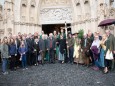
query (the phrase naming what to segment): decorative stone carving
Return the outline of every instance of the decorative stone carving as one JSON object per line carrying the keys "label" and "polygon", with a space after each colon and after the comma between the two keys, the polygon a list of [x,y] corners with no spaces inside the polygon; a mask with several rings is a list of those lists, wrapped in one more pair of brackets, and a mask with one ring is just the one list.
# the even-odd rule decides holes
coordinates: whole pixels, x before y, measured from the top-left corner
{"label": "decorative stone carving", "polygon": [[55,23],[59,23],[60,22],[61,23],[67,21],[71,21],[72,19],[72,9],[68,7],[64,8],[45,8],[40,10],[40,22],[42,23],[46,22],[44,23],[53,23],[51,24]]}

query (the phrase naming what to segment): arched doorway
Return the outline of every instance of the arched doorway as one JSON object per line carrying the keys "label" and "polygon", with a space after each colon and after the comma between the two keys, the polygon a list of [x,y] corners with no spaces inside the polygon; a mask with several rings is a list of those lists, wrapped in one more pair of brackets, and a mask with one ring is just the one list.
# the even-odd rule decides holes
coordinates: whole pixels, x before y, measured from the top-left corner
{"label": "arched doorway", "polygon": [[[55,31],[60,32],[60,28],[63,27],[64,29],[65,25],[65,22],[70,25],[71,25],[72,19],[72,11],[71,0],[42,0],[40,9],[40,13],[39,17],[40,23],[42,26],[42,30],[47,34],[52,33],[55,29]],[[70,30],[72,29],[67,29]]]}

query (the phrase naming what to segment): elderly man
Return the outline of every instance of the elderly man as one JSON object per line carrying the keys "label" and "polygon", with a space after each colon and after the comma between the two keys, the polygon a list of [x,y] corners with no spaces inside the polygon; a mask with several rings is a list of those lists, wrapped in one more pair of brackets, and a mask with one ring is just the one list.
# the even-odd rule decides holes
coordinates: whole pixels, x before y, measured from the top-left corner
{"label": "elderly man", "polygon": [[53,34],[51,32],[49,35],[48,45],[48,49],[46,49],[50,51],[49,52],[50,63],[55,63],[54,52],[55,49],[56,51],[56,45],[55,41],[53,37]]}
{"label": "elderly man", "polygon": [[[106,35],[108,36],[107,45],[108,47],[106,48],[110,50],[114,53],[112,54],[115,54],[115,39],[114,35],[111,34],[110,30],[106,30]],[[115,69],[114,68],[114,58],[112,61],[111,70]]]}

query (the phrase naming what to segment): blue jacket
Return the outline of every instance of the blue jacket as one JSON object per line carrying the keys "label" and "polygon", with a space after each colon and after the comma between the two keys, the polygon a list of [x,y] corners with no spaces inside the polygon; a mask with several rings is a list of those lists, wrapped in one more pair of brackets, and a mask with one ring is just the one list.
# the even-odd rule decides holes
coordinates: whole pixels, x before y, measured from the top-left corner
{"label": "blue jacket", "polygon": [[17,54],[16,45],[14,44],[10,44],[9,47],[9,55],[13,55]]}
{"label": "blue jacket", "polygon": [[18,50],[20,54],[23,54],[25,52],[26,54],[27,50],[27,47],[19,47],[19,50]]}

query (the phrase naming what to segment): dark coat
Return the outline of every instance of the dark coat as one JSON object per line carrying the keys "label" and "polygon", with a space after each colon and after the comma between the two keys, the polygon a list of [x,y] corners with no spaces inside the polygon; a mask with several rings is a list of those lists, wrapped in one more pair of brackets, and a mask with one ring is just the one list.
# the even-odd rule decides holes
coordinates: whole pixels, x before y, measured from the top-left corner
{"label": "dark coat", "polygon": [[57,48],[56,47],[56,42],[52,37],[52,40],[49,38],[48,41],[48,49],[50,49],[50,41],[52,41],[52,48],[53,49]]}
{"label": "dark coat", "polygon": [[111,49],[109,50],[115,51],[115,37],[111,34],[110,34],[107,41],[107,49]]}
{"label": "dark coat", "polygon": [[16,39],[16,43],[17,51],[19,49],[20,45],[21,44],[19,39]]}
{"label": "dark coat", "polygon": [[87,39],[86,44],[86,46],[84,46],[85,44],[85,38],[83,38],[81,41],[81,47],[83,51],[83,55],[84,53],[85,57],[89,57],[90,55],[90,51],[89,53],[91,45],[92,41],[88,38],[86,38]]}
{"label": "dark coat", "polygon": [[[28,52],[33,52],[34,50],[34,46],[33,48],[34,44],[34,39],[29,38],[26,40],[27,44]],[[25,44],[25,46],[26,46],[26,45]]]}
{"label": "dark coat", "polygon": [[37,43],[34,42],[34,50],[37,50],[33,52],[38,54],[37,55],[41,54],[39,53],[40,49],[39,46],[39,42]]}
{"label": "dark coat", "polygon": [[17,54],[16,44],[9,44],[9,54],[10,56],[13,55]]}
{"label": "dark coat", "polygon": [[59,42],[59,50],[61,54],[64,54],[66,47],[66,39],[60,39]]}
{"label": "dark coat", "polygon": [[39,40],[39,45],[40,51],[46,51],[46,48],[45,41],[42,39]]}

